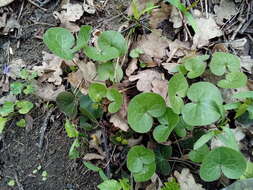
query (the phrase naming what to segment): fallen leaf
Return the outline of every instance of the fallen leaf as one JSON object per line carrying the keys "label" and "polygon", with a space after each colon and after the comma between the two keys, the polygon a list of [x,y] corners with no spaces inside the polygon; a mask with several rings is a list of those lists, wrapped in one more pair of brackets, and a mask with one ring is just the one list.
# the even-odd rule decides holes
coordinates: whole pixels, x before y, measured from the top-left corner
{"label": "fallen leaf", "polygon": [[248,41],[247,38],[240,38],[242,39],[238,39],[230,41],[226,43],[223,43],[228,47],[230,47],[237,50],[244,50],[246,45],[247,43],[248,45]]}
{"label": "fallen leaf", "polygon": [[166,80],[160,80],[155,78],[151,83],[152,85],[152,92],[156,93],[160,95],[164,98],[165,101],[167,101],[168,85],[168,81]]}
{"label": "fallen leaf", "polygon": [[216,14],[216,20],[219,25],[225,24],[224,23],[224,19],[228,20],[232,18],[232,16],[233,16],[237,13],[236,8],[236,6],[234,2],[230,0],[221,0],[219,6],[217,5],[214,6],[214,11]]}
{"label": "fallen leaf", "polygon": [[241,67],[247,72],[251,74],[252,74],[253,60],[251,57],[252,56],[240,56],[241,62]]}
{"label": "fallen leaf", "polygon": [[110,122],[113,123],[114,126],[122,130],[123,131],[127,132],[129,128],[127,121],[119,116],[118,114],[113,114],[110,119]]}
{"label": "fallen leaf", "polygon": [[135,58],[131,60],[126,70],[126,75],[129,76],[133,74],[138,68],[137,64],[138,60]]}
{"label": "fallen leaf", "polygon": [[158,71],[152,70],[145,70],[143,71],[139,71],[137,75],[133,75],[129,77],[129,81],[134,81],[138,80],[136,86],[139,91],[144,92],[150,92],[152,89],[152,81],[156,79],[161,80],[164,78],[163,74],[159,73]]}
{"label": "fallen leaf", "polygon": [[66,9],[62,11],[61,10],[61,14],[64,19],[68,21],[75,22],[75,21],[80,19],[84,12],[82,5],[78,4],[75,4],[69,3],[64,5],[63,4],[62,9]]}
{"label": "fallen leaf", "polygon": [[97,160],[103,160],[106,158],[104,156],[94,153],[88,153],[82,158],[86,161]]}
{"label": "fallen leaf", "polygon": [[96,10],[94,4],[93,0],[84,0],[83,7],[84,11],[90,14],[94,14]]}
{"label": "fallen leaf", "polygon": [[83,79],[89,82],[90,82],[96,79],[97,72],[96,69],[96,65],[92,62],[90,61],[86,63],[81,61],[80,61],[75,64],[77,64],[79,68],[82,73],[83,77]]}
{"label": "fallen leaf", "polygon": [[79,31],[80,29],[80,27],[79,26],[75,24],[70,22],[71,21],[66,20],[64,16],[59,13],[60,12],[55,11],[54,13],[53,11],[53,14],[55,18],[60,20],[61,23],[60,26],[61,27],[65,28],[71,31],[71,32],[75,32],[74,33]]}
{"label": "fallen leaf", "polygon": [[174,6],[172,6],[171,14],[170,16],[170,20],[173,24],[173,28],[179,28],[183,26],[183,20],[181,16],[180,17],[180,13],[178,9]]}
{"label": "fallen leaf", "polygon": [[197,24],[199,30],[196,32],[193,38],[193,48],[197,47],[198,48],[202,47],[209,44],[209,40],[223,35],[222,31],[220,29],[216,23],[212,15],[208,15],[210,16],[207,18],[195,18],[195,20]]}
{"label": "fallen leaf", "polygon": [[178,182],[180,185],[180,189],[183,190],[206,190],[201,186],[203,185],[199,184],[196,183],[194,178],[192,174],[191,174],[189,169],[187,168],[183,168],[180,174],[177,170],[176,172],[175,170],[174,175],[176,177]]}
{"label": "fallen leaf", "polygon": [[87,95],[88,93],[88,87],[89,86],[85,85],[85,83],[83,79],[83,75],[80,69],[78,71],[74,72],[68,74],[67,80],[71,85],[72,87],[77,88],[81,91],[82,94]]}
{"label": "fallen leaf", "polygon": [[40,98],[46,101],[56,101],[56,98],[60,93],[65,91],[65,89],[64,85],[59,85],[61,86],[56,87],[52,84],[48,83],[44,84],[37,83],[36,88],[35,95]]}
{"label": "fallen leaf", "polygon": [[3,7],[13,2],[15,0],[0,0],[0,7]]}
{"label": "fallen leaf", "polygon": [[100,155],[105,156],[105,154],[102,149],[99,145],[101,144],[101,140],[102,134],[101,130],[97,130],[96,132],[91,135],[91,139],[92,138],[89,142],[89,148],[93,148],[97,150]]}
{"label": "fallen leaf", "polygon": [[167,70],[169,74],[173,74],[177,71],[176,67],[180,64],[173,62],[168,62],[170,63],[166,62],[164,63],[162,63],[163,68]]}
{"label": "fallen leaf", "polygon": [[162,22],[167,19],[168,19],[171,12],[172,6],[169,5],[164,3],[161,3],[161,8],[157,9],[154,9],[151,14],[149,20],[150,27],[153,29],[157,29]]}
{"label": "fallen leaf", "polygon": [[178,58],[182,57],[191,53],[193,51],[190,48],[190,43],[188,42],[183,42],[179,40],[176,39],[176,40],[170,42],[169,47],[169,51],[167,55],[169,57],[167,61],[165,62],[170,62],[172,58]]}
{"label": "fallen leaf", "polygon": [[143,136],[139,136],[137,139],[133,138],[128,139],[128,146],[131,147],[135,146],[136,145],[140,144],[141,140],[142,142]]}

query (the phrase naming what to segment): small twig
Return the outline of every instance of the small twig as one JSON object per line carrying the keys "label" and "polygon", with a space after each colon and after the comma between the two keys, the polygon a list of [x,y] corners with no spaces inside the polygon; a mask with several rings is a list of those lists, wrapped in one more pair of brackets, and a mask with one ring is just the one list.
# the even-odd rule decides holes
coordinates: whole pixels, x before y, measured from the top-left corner
{"label": "small twig", "polygon": [[17,174],[17,173],[15,170],[14,177],[16,182],[18,186],[18,189],[20,190],[24,190],[23,186],[19,181]]}
{"label": "small twig", "polygon": [[31,3],[31,4],[44,11],[46,11],[48,10],[44,8],[39,5],[31,0],[29,0],[27,1]]}
{"label": "small twig", "polygon": [[49,119],[52,113],[55,109],[56,108],[51,108],[47,113],[47,114],[42,125],[40,132],[40,137],[38,147],[39,145],[39,149],[43,149],[42,148],[43,145],[45,132],[47,128]]}
{"label": "small twig", "polygon": [[240,23],[234,32],[231,38],[231,40],[234,40],[236,36],[246,21],[246,19],[242,19]]}

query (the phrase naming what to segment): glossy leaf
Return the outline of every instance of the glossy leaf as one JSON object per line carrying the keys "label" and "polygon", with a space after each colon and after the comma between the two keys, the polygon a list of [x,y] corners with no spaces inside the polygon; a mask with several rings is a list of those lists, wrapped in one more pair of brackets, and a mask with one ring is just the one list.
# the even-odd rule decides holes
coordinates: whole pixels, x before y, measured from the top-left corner
{"label": "glossy leaf", "polygon": [[110,103],[108,107],[108,111],[111,113],[115,113],[115,112],[119,111],[120,108],[123,103],[123,98],[122,94],[118,93],[120,92],[115,89],[111,88],[110,87],[107,91],[107,95],[106,96],[108,100],[112,101],[112,103]]}
{"label": "glossy leaf", "polygon": [[240,92],[236,94],[233,95],[232,98],[243,99],[249,98],[253,98],[253,91],[246,91],[244,92]]}
{"label": "glossy leaf", "polygon": [[246,86],[247,82],[247,77],[244,73],[240,72],[232,72],[227,74],[225,79],[219,81],[217,85],[222,88],[238,88]]}
{"label": "glossy leaf", "polygon": [[106,98],[107,89],[105,85],[98,83],[92,83],[89,87],[88,91],[89,97],[90,97],[92,101],[96,102],[100,102],[105,96]]}
{"label": "glossy leaf", "polygon": [[75,96],[72,93],[68,92],[63,92],[59,94],[56,99],[56,103],[59,109],[63,112],[68,116],[72,118],[74,118],[77,114],[77,104]]}
{"label": "glossy leaf", "polygon": [[134,97],[130,102],[128,106],[128,122],[133,130],[140,133],[145,133],[149,131],[152,127],[153,123],[153,117],[157,117],[156,118],[160,117],[165,113],[166,109],[166,105],[164,100],[160,95],[153,93],[143,93]]}
{"label": "glossy leaf", "polygon": [[224,147],[219,147],[215,149],[214,149],[207,154],[207,155],[204,159],[200,169],[200,175],[201,179],[208,182],[218,180],[221,175],[222,172],[227,178],[233,179],[237,179],[243,174],[246,169],[247,163],[246,165],[246,161],[244,157],[241,153],[230,148]]}
{"label": "glossy leaf", "polygon": [[73,52],[71,49],[74,45],[75,41],[74,37],[71,33],[71,32],[66,29],[58,27],[53,27],[49,29],[48,29],[44,35],[43,38],[43,42],[46,44],[50,51],[51,51],[58,56],[64,59],[69,60],[73,59]]}

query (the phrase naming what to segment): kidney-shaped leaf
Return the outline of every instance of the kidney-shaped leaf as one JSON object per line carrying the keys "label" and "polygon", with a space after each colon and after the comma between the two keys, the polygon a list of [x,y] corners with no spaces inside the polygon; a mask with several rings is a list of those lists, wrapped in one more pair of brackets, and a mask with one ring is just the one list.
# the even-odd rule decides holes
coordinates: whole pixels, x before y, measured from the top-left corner
{"label": "kidney-shaped leaf", "polygon": [[59,109],[63,112],[68,116],[71,117],[75,117],[77,113],[77,103],[75,99],[75,97],[72,93],[68,92],[63,92],[59,94],[56,99],[56,103]]}
{"label": "kidney-shaped leaf", "polygon": [[153,117],[160,117],[165,113],[166,109],[166,104],[164,100],[160,95],[153,93],[143,93],[134,97],[130,102],[128,106],[128,122],[133,130],[140,133],[145,133],[149,131],[152,127],[153,123]]}
{"label": "kidney-shaped leaf", "polygon": [[106,98],[107,89],[105,85],[98,83],[92,83],[89,87],[88,91],[89,97],[90,97],[92,101],[96,102],[100,102],[105,96]]}
{"label": "kidney-shaped leaf", "polygon": [[218,88],[212,84],[208,82],[199,82],[194,84],[189,88],[189,89],[187,93],[188,98],[193,101],[192,103],[188,103],[183,107],[182,112],[183,118],[186,123],[193,126],[198,126],[207,125],[212,123],[216,121],[221,117],[222,113],[221,114],[222,110],[221,107],[223,102],[222,97]]}
{"label": "kidney-shaped leaf", "polygon": [[240,70],[240,59],[236,56],[232,54],[228,53],[220,52],[216,52],[215,54],[214,52],[212,59],[210,63],[210,68],[212,73],[218,76],[224,75],[223,74],[227,71],[232,72],[236,72]]}
{"label": "kidney-shaped leaf", "polygon": [[222,88],[238,88],[246,86],[247,82],[247,77],[244,73],[240,72],[232,72],[227,74],[226,73],[226,78],[222,80],[219,81],[217,85]]}
{"label": "kidney-shaped leaf", "polygon": [[58,56],[64,59],[69,60],[73,59],[73,52],[71,49],[73,46],[75,42],[74,36],[71,33],[71,32],[66,29],[58,27],[54,27],[49,29],[48,29],[44,35],[43,38],[44,43],[46,44],[50,51],[51,51]]}
{"label": "kidney-shaped leaf", "polygon": [[210,151],[204,159],[200,169],[200,176],[204,181],[208,181],[208,182],[217,180],[221,175],[222,172],[226,177],[227,177],[231,179],[237,179],[243,174],[246,169],[247,164],[245,159],[243,155],[239,152],[230,148],[224,147],[219,147],[215,149],[211,151]]}

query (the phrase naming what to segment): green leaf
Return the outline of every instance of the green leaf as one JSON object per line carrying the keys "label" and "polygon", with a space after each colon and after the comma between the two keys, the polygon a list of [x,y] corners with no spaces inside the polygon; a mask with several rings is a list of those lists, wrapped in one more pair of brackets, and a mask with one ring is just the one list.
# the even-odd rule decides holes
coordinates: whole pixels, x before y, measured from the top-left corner
{"label": "green leaf", "polygon": [[212,84],[208,82],[197,82],[197,83],[192,84],[187,93],[187,97],[194,102],[186,104],[183,108],[182,111],[183,118],[186,123],[193,126],[199,126],[208,125],[218,120],[222,115],[223,110],[221,110],[222,104],[223,102],[221,94],[218,88]]}
{"label": "green leaf", "polygon": [[125,178],[121,179],[119,179],[119,182],[123,190],[131,190],[131,185],[129,184],[129,180]]}
{"label": "green leaf", "polygon": [[195,150],[190,151],[189,155],[189,159],[193,161],[194,162],[201,163],[205,157],[209,152],[209,149],[207,145],[205,144],[199,148]]}
{"label": "green leaf", "polygon": [[222,88],[238,88],[246,86],[247,82],[247,77],[244,73],[240,72],[231,72],[226,75],[226,79],[220,80],[217,85]]}
{"label": "green leaf", "polygon": [[241,153],[230,148],[224,147],[219,147],[215,149],[214,149],[208,153],[206,157],[204,159],[200,169],[200,176],[202,180],[209,182],[217,180],[221,175],[222,172],[227,178],[234,179],[238,179],[245,171],[247,166],[246,161],[244,157]]}
{"label": "green leaf", "polygon": [[165,186],[161,188],[163,189],[160,190],[181,190],[180,187],[181,186],[177,183],[175,178],[172,178],[172,180],[168,182],[165,182]]}
{"label": "green leaf", "polygon": [[117,181],[113,179],[109,180],[107,180],[102,183],[98,185],[98,188],[101,190],[120,190],[122,189],[120,183]]}
{"label": "green leaf", "polygon": [[123,77],[123,72],[120,66],[114,63],[108,62],[107,63],[103,63],[98,65],[98,76],[99,80],[100,80],[104,81],[109,79],[113,82],[120,82]]}
{"label": "green leaf", "polygon": [[232,130],[228,127],[223,127],[223,131],[222,133],[217,135],[217,138],[227,147],[231,148],[235,150],[240,151],[239,146],[236,139],[235,135]]}
{"label": "green leaf", "polygon": [[73,138],[78,137],[79,136],[79,132],[77,130],[75,125],[68,120],[66,120],[65,125],[64,124],[66,132],[68,136],[68,137]]}
{"label": "green leaf", "polygon": [[176,126],[179,121],[179,116],[173,112],[174,111],[170,108],[167,108],[165,113],[162,117],[158,118],[158,119],[161,124],[161,125],[156,126],[153,132],[154,139],[158,142],[166,142],[171,133]]}
{"label": "green leaf", "polygon": [[236,94],[233,95],[232,98],[243,99],[249,98],[253,98],[253,91],[246,91],[244,92],[240,92]]}
{"label": "green leaf", "polygon": [[23,127],[22,128],[26,126],[26,120],[24,119],[20,119],[17,123],[16,121],[16,125],[19,127]]}
{"label": "green leaf", "polygon": [[88,40],[89,42],[92,30],[92,27],[88,25],[85,25],[81,27],[77,38],[76,45],[73,49],[73,52],[79,51],[81,49],[87,46],[88,44]]}
{"label": "green leaf", "polygon": [[240,59],[236,56],[232,54],[228,53],[221,52],[217,52],[213,54],[212,59],[210,63],[210,68],[212,73],[218,76],[220,76],[224,74],[226,72],[236,72],[240,71]]}
{"label": "green leaf", "polygon": [[233,103],[225,104],[224,107],[225,110],[231,110],[238,109],[240,107],[241,103],[239,102],[235,102]]}
{"label": "green leaf", "polygon": [[245,179],[243,180],[238,180],[233,183],[225,188],[221,189],[224,190],[251,190],[253,186],[253,179]]}
{"label": "green leaf", "polygon": [[182,99],[186,95],[188,87],[188,83],[183,74],[179,73],[177,73],[169,80],[168,85],[168,91],[169,101],[172,108],[174,112],[178,114],[181,113],[181,110],[184,103]]}
{"label": "green leaf", "polygon": [[119,57],[119,51],[116,49],[112,47],[109,47],[105,49],[102,51],[97,50],[97,48],[93,47],[88,47],[90,46],[86,47],[83,50],[86,56],[87,56],[91,59],[95,60],[96,61],[106,62],[116,58]]}
{"label": "green leaf", "polygon": [[27,85],[26,86],[24,90],[23,89],[24,94],[28,95],[34,93],[36,89],[35,89],[34,85],[30,84],[29,84]]}
{"label": "green leaf", "polygon": [[12,179],[8,181],[7,185],[11,187],[14,187],[16,185],[16,181]]}
{"label": "green leaf", "polygon": [[194,150],[196,150],[203,146],[205,144],[210,140],[216,135],[215,131],[212,131],[208,132],[209,133],[203,135],[195,142],[194,146]]}
{"label": "green leaf", "polygon": [[185,68],[190,72],[187,75],[187,77],[191,79],[196,78],[202,75],[204,72],[206,68],[206,64],[205,62],[208,58],[209,60],[209,55],[204,55],[202,56],[191,56],[183,58],[181,61],[184,64]]}
{"label": "green leaf", "polygon": [[187,134],[187,132],[185,128],[179,125],[177,125],[176,127],[175,125],[174,131],[176,134],[178,136],[182,138],[186,136]]}
{"label": "green leaf", "polygon": [[93,164],[89,162],[83,162],[85,166],[86,167],[90,170],[97,172],[102,169]]}
{"label": "green leaf", "polygon": [[16,95],[21,94],[24,87],[24,84],[20,82],[13,82],[12,84],[11,82],[10,88],[10,92],[14,95]]}
{"label": "green leaf", "polygon": [[59,109],[63,112],[68,116],[72,118],[74,118],[77,114],[77,102],[75,97],[72,93],[68,92],[62,92],[57,96],[56,101],[56,103]]}
{"label": "green leaf", "polygon": [[70,160],[71,159],[76,159],[80,157],[79,151],[76,149],[81,146],[80,145],[80,144],[77,138],[76,138],[72,144],[68,154]]}
{"label": "green leaf", "polygon": [[18,101],[17,100],[16,105],[19,109],[18,112],[21,114],[26,114],[34,107],[33,103],[32,103],[28,101],[22,100],[24,101]]}
{"label": "green leaf", "polygon": [[6,124],[8,120],[8,118],[0,117],[0,135],[2,133]]}
{"label": "green leaf", "polygon": [[75,41],[74,37],[71,33],[71,32],[66,29],[58,27],[53,27],[49,29],[48,29],[44,35],[43,38],[43,42],[46,44],[50,51],[51,51],[58,56],[64,59],[68,60],[72,60],[74,55],[73,56],[73,52],[71,49],[74,45]]}
{"label": "green leaf", "polygon": [[118,90],[117,90],[113,88],[109,88],[107,91],[107,95],[106,96],[108,100],[112,101],[112,103],[110,103],[108,107],[108,111],[111,113],[117,113],[115,112],[119,111],[120,108],[123,103],[123,98],[122,94],[119,93]]}
{"label": "green leaf", "polygon": [[158,148],[157,146],[154,152],[155,152],[156,163],[157,171],[162,174],[164,175],[168,175],[170,173],[171,169],[170,165],[168,161],[168,160],[171,156],[172,152],[172,150],[171,146],[159,145],[158,144]]}
{"label": "green leaf", "polygon": [[247,161],[247,167],[244,173],[243,174],[240,178],[241,179],[248,179],[253,178],[253,163],[251,161]]}
{"label": "green leaf", "polygon": [[3,117],[7,116],[11,113],[15,111],[14,110],[15,103],[13,102],[6,101],[2,106],[1,108],[0,106],[0,116],[4,116]]}
{"label": "green leaf", "polygon": [[137,48],[133,49],[132,49],[129,55],[130,55],[130,57],[134,58],[138,58],[140,55],[144,53],[145,52],[141,49]]}
{"label": "green leaf", "polygon": [[160,117],[165,113],[166,109],[166,104],[164,100],[160,95],[153,93],[143,93],[134,97],[130,102],[128,106],[128,122],[131,128],[135,131],[141,133],[145,133],[149,131],[152,127],[153,123],[153,117],[157,117],[156,118]]}
{"label": "green leaf", "polygon": [[96,102],[100,102],[105,96],[106,98],[107,90],[107,89],[105,85],[98,83],[92,83],[89,87],[88,91],[89,97],[90,97],[92,101]]}
{"label": "green leaf", "polygon": [[127,155],[127,167],[133,174],[135,181],[140,182],[146,181],[150,179],[153,175],[155,172],[156,168],[155,159],[155,155],[153,151],[144,147],[145,146],[135,146],[131,148]]}

